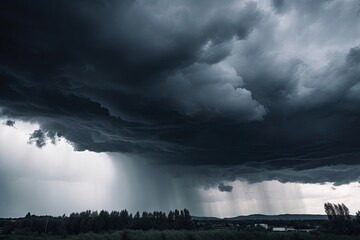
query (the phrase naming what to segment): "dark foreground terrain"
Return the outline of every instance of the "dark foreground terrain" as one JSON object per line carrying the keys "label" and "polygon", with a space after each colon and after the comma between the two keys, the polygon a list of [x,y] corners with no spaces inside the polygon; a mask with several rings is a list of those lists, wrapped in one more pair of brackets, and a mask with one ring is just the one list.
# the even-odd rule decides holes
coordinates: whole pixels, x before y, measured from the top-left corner
{"label": "dark foreground terrain", "polygon": [[80,240],[124,240],[182,240],[246,240],[310,240],[352,240],[359,239],[359,236],[351,236],[314,232],[310,233],[290,232],[279,233],[264,231],[244,231],[230,230],[224,229],[226,230],[167,230],[163,231],[153,230],[148,231],[136,230],[117,231],[112,233],[95,234],[97,233],[88,233],[70,236],[55,236],[35,235],[31,236],[11,235],[0,235],[0,239],[13,240],[40,240],[44,239],[51,240],[59,239]]}
{"label": "dark foreground terrain", "polygon": [[328,219],[326,220],[323,215],[283,215],[275,216],[255,215],[238,217],[229,219],[207,218],[192,217],[187,209],[170,211],[167,215],[163,212],[159,211],[130,214],[125,210],[108,212],[104,210],[99,212],[90,210],[80,213],[73,213],[68,216],[57,217],[49,216],[39,216],[28,214],[21,218],[8,218],[0,219],[0,239],[18,240],[67,239],[79,240],[84,239],[103,240],[182,240],[281,240],[360,240],[360,210],[354,216],[350,215],[349,210],[344,204],[325,203],[324,207]]}

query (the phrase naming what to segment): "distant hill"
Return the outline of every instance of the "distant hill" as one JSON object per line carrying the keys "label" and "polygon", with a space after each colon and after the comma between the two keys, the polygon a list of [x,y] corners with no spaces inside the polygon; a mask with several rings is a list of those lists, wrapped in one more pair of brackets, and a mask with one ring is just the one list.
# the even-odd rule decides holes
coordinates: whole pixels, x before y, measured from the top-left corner
{"label": "distant hill", "polygon": [[267,221],[276,220],[328,220],[327,215],[315,214],[288,214],[272,215],[252,214],[254,215],[240,216],[230,218],[226,218],[206,217],[199,217],[193,216],[192,219],[195,220],[202,221],[221,220],[231,221],[252,220],[269,220]]}
{"label": "distant hill", "polygon": [[206,221],[219,220],[223,220],[222,218],[212,217],[204,217],[192,216],[192,220],[201,221]]}

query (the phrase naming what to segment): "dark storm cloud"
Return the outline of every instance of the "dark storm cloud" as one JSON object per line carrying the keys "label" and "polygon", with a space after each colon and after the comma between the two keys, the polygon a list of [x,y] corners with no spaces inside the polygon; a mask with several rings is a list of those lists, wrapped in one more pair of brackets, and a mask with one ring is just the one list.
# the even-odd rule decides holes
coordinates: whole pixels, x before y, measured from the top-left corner
{"label": "dark storm cloud", "polygon": [[281,12],[283,10],[285,3],[285,1],[283,0],[272,0],[273,7],[275,8],[277,12]]}
{"label": "dark storm cloud", "polygon": [[7,126],[12,127],[16,126],[15,125],[15,121],[13,120],[6,120],[4,124]]}
{"label": "dark storm cloud", "polygon": [[30,135],[29,140],[30,145],[31,143],[35,143],[37,147],[41,148],[45,146],[46,144],[46,135],[41,131],[43,130],[40,129],[36,130]]}
{"label": "dark storm cloud", "polygon": [[54,145],[56,145],[57,142],[61,136],[61,134],[50,130],[46,132],[44,132],[40,129],[36,130],[31,134],[30,135],[28,143],[30,144],[35,143],[37,147],[41,148],[43,147],[47,144],[47,140],[48,141]]}
{"label": "dark storm cloud", "polygon": [[218,186],[218,190],[221,192],[232,192],[233,187],[229,185],[226,185],[222,183],[221,182]]}
{"label": "dark storm cloud", "polygon": [[[0,19],[0,103],[2,115],[14,119],[39,122],[41,129],[33,133],[29,139],[42,147],[48,138],[53,144],[60,135],[70,141],[76,150],[89,150],[99,152],[124,152],[171,164],[224,167],[232,169],[237,177],[242,175],[235,169],[254,168],[253,175],[242,174],[250,181],[257,179],[258,171],[269,179],[278,179],[282,181],[345,181],[341,179],[327,177],[327,172],[317,171],[318,175],[311,180],[301,173],[334,165],[347,166],[359,164],[359,109],[360,97],[358,29],[356,13],[357,1],[274,1],[269,5],[248,1],[180,1],[156,1],[38,1],[34,3],[23,1],[2,1]],[[230,179],[220,172],[213,178],[219,182]],[[333,28],[338,28],[339,34],[334,35]],[[285,178],[281,171],[287,171]]]}

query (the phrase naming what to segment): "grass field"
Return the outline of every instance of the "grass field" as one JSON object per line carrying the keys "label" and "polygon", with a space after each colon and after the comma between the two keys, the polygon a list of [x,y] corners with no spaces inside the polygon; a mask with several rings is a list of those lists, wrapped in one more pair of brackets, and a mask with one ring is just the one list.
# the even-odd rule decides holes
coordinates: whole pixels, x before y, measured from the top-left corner
{"label": "grass field", "polygon": [[352,236],[336,235],[321,233],[279,233],[260,231],[252,231],[220,230],[182,231],[168,230],[170,231],[136,231],[131,230],[127,231],[121,231],[110,233],[106,233],[100,234],[90,233],[64,237],[60,236],[26,236],[14,235],[0,236],[0,239],[13,240],[40,240],[44,239],[53,240],[67,239],[72,240],[158,240],[156,239],[163,240],[303,240],[352,240],[359,239],[359,236]]}

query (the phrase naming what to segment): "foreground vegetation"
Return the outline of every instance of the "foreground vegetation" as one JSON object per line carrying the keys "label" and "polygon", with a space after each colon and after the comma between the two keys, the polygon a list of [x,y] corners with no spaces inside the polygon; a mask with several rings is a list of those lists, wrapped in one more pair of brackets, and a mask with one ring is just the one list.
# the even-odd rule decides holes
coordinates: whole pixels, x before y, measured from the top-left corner
{"label": "foreground vegetation", "polygon": [[191,218],[190,212],[186,209],[180,210],[175,209],[174,211],[170,211],[167,215],[163,212],[160,211],[137,213],[133,216],[132,214],[128,214],[127,210],[107,212],[108,211],[103,210],[99,212],[90,210],[78,213],[73,213],[68,216],[57,217],[49,216],[41,216],[31,215],[29,212],[24,218],[8,219],[0,219],[0,233],[4,235],[28,235],[33,234],[62,235],[74,235],[91,232],[98,233],[127,229],[138,230],[160,230],[173,229],[177,230],[182,229],[191,229],[194,227],[194,223]]}
{"label": "foreground vegetation", "polygon": [[59,240],[63,239],[72,240],[136,240],[354,240],[360,237],[356,236],[340,235],[316,232],[310,233],[288,232],[282,233],[278,233],[267,231],[242,231],[223,229],[221,230],[163,230],[165,231],[153,230],[146,231],[138,230],[127,230],[110,233],[97,234],[95,233],[90,233],[68,236],[67,237],[61,236],[20,236],[14,235],[0,236],[0,240],[4,239],[11,240],[40,240],[44,239],[53,240]]}
{"label": "foreground vegetation", "polygon": [[[192,240],[222,239],[239,240],[336,240],[345,240],[360,239],[360,211],[354,216],[349,215],[349,209],[343,204],[324,203],[324,208],[329,220],[272,220],[259,222],[254,220],[247,221],[209,220],[196,221],[192,219],[188,209],[171,211],[167,214],[160,211],[137,213],[133,216],[125,210],[120,212],[116,211],[108,212],[87,211],[79,213],[73,213],[68,216],[57,217],[47,216],[36,216],[29,213],[24,218],[6,219],[0,219],[0,240],[4,239],[17,240],[67,239],[80,240],[84,239],[129,240],[175,240],[179,239]],[[273,232],[279,227],[288,232]]]}

